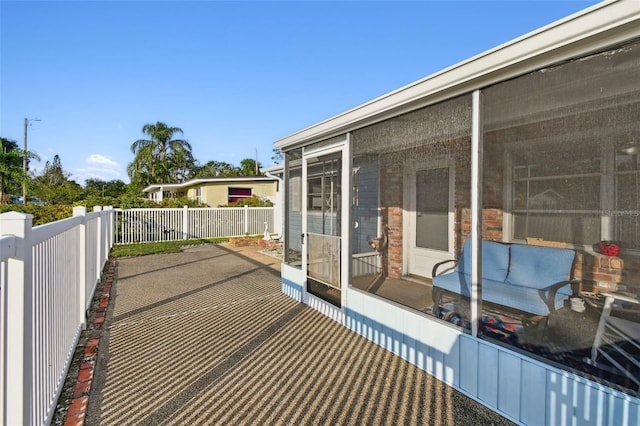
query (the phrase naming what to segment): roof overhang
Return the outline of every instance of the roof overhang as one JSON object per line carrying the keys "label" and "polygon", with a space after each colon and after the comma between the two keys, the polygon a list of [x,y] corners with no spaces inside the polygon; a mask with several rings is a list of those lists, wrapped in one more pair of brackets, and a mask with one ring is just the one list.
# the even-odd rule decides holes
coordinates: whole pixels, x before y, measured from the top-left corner
{"label": "roof overhang", "polygon": [[612,0],[603,2],[480,54],[422,79],[280,139],[274,142],[275,147],[284,151],[343,134],[384,120],[417,109],[486,87],[490,85],[558,63],[600,51],[614,45],[623,43],[640,37],[640,0]]}
{"label": "roof overhang", "polygon": [[205,178],[200,178],[187,181],[182,183],[170,184],[153,184],[143,189],[144,194],[145,193],[162,190],[176,190],[208,183],[213,183],[254,182],[277,181],[277,177],[251,176],[237,176],[235,177]]}
{"label": "roof overhang", "polygon": [[284,165],[280,164],[276,164],[269,167],[261,168],[261,172],[266,173],[269,177],[269,175],[282,174],[284,171]]}

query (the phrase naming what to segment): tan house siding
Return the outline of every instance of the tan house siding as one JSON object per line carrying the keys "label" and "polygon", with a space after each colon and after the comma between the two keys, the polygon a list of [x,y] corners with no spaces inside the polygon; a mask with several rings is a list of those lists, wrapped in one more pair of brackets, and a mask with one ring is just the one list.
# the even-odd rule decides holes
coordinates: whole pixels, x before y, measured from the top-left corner
{"label": "tan house siding", "polygon": [[[228,192],[229,188],[251,188],[252,192],[252,195],[262,198],[267,198],[272,199],[276,196],[277,182],[273,181],[269,181],[267,182],[224,182],[224,184],[218,183],[210,183],[202,186],[202,202],[212,207],[216,207],[228,204]],[[195,198],[196,190],[197,189],[193,188],[193,197],[190,190],[189,198]]]}
{"label": "tan house siding", "polygon": [[255,177],[257,178],[228,178],[198,179],[180,184],[152,185],[144,190],[150,199],[158,202],[165,198],[175,198],[181,196],[185,196],[190,199],[197,200],[210,207],[216,207],[228,204],[228,200],[229,188],[251,188],[251,195],[266,199],[275,203],[278,189],[278,182],[276,178]]}

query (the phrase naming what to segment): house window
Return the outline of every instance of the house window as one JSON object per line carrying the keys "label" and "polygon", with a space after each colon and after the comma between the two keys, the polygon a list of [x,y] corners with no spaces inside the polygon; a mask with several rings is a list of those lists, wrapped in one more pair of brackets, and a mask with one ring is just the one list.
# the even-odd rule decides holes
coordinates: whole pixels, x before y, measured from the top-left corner
{"label": "house window", "polygon": [[511,189],[513,226],[512,239],[523,240],[529,237],[582,245],[592,245],[601,240],[616,240],[627,248],[637,248],[640,244],[640,162],[637,148],[616,148],[609,146],[601,150],[589,146],[579,150],[551,150],[547,147],[525,150],[515,148],[511,153],[512,175]]}
{"label": "house window", "polygon": [[624,247],[631,247],[636,248],[640,247],[640,146],[627,146],[617,150],[615,154],[615,170],[614,172],[615,198],[614,202],[615,210],[610,212],[604,212],[609,215],[614,229],[614,239],[621,242]]}
{"label": "house window", "polygon": [[640,209],[638,156],[640,152],[640,132],[637,124],[640,119],[640,88],[637,65],[640,57],[640,43],[636,43],[545,68],[483,89],[482,105],[484,130],[483,137],[483,205],[487,215],[505,214],[508,228],[503,236],[497,224],[503,218],[494,216],[486,225],[493,233],[492,238],[523,241],[529,237],[572,244],[588,250],[602,240],[618,241],[624,250],[638,251],[640,247]]}
{"label": "house window", "polygon": [[600,157],[591,155],[591,150],[583,150],[578,152],[554,150],[539,147],[528,150],[515,150],[512,154],[512,187],[513,239],[523,240],[529,237],[580,244],[592,244],[600,240],[602,208],[601,192],[600,185],[604,182]]}
{"label": "house window", "polygon": [[230,187],[228,190],[228,203],[235,203],[243,200],[252,196],[252,188],[236,188]]}

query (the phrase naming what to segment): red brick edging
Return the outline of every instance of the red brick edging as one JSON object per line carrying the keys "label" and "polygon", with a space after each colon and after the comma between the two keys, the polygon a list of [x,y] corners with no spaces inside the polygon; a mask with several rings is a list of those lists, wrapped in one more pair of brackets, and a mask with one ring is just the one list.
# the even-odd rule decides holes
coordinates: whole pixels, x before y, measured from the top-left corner
{"label": "red brick edging", "polygon": [[89,400],[89,394],[94,374],[97,354],[106,314],[110,298],[115,272],[116,263],[115,259],[110,259],[107,271],[103,279],[103,283],[98,303],[94,303],[88,321],[93,324],[93,333],[88,339],[84,346],[83,357],[79,370],[77,381],[72,395],[72,399],[65,417],[64,426],[84,426]]}

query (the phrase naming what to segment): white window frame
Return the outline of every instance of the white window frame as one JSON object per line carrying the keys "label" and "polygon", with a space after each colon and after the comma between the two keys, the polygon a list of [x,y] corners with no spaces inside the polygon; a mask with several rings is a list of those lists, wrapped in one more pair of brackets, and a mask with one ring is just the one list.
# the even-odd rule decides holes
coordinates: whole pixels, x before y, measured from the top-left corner
{"label": "white window frame", "polygon": [[[597,213],[601,214],[600,241],[615,239],[614,221],[612,216],[617,213],[611,208],[615,203],[615,180],[616,176],[635,172],[619,172],[615,170],[615,147],[611,144],[603,144],[600,153],[602,159],[600,172],[588,173],[580,176],[589,177],[600,176],[600,210],[577,210],[572,212],[577,214],[584,213]],[[524,243],[524,240],[514,238],[514,221],[515,201],[513,197],[515,182],[523,180],[514,178],[514,164],[512,156],[512,152],[518,148],[516,143],[515,146],[507,148],[505,155],[505,169],[506,173],[503,190],[505,207],[507,206],[504,216],[503,233],[503,241],[508,242]],[[588,244],[578,244],[566,242],[568,247],[589,250],[593,247]],[[640,250],[626,248],[625,253],[634,253],[640,255]],[[572,176],[570,175],[544,176],[550,179],[555,177],[560,178]],[[548,213],[553,212],[548,210],[541,210],[540,213]],[[527,210],[519,209],[522,213]],[[535,209],[530,211],[536,213]]]}

